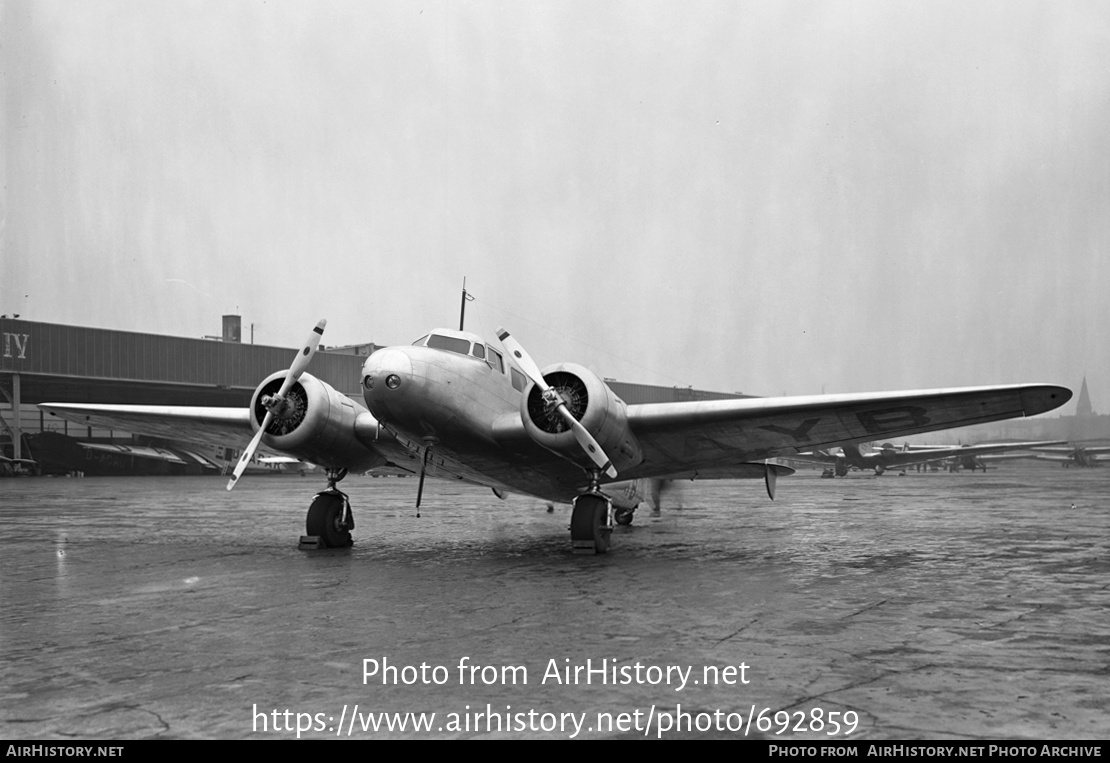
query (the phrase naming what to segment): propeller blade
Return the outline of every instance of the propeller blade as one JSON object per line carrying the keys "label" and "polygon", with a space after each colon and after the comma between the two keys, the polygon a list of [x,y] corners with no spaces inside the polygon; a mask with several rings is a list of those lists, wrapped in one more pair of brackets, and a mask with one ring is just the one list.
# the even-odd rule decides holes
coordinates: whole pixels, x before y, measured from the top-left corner
{"label": "propeller blade", "polygon": [[271,412],[267,412],[260,428],[252,439],[249,445],[243,452],[226,487],[227,491],[231,491],[234,487],[250,461],[266,429],[272,421],[273,415]]}
{"label": "propeller blade", "polygon": [[769,462],[765,461],[764,463],[765,471],[765,483],[768,495],[771,500],[775,499],[777,480],[777,472]]}
{"label": "propeller blade", "polygon": [[[566,421],[579,444],[597,467],[611,478],[616,478],[617,473],[610,460],[590,433],[573,415],[560,397],[556,407]],[[551,389],[542,375],[539,368],[522,346],[504,328],[498,327],[497,336],[529,378],[545,393]]]}
{"label": "propeller blade", "polygon": [[600,446],[586,428],[573,416],[564,403],[560,403],[558,409],[571,428],[573,434],[582,448],[598,467],[611,478],[616,478],[617,472]]}
{"label": "propeller blade", "polygon": [[431,447],[430,445],[426,445],[423,451],[420,470],[417,496],[416,501],[417,518],[420,518],[420,508],[426,473],[426,467]]}
{"label": "propeller blade", "polygon": [[317,349],[327,322],[326,319],[321,319],[313,330],[300,353],[295,357],[284,382],[277,395],[278,398],[283,398],[290,388],[301,376],[309,364]]}
{"label": "propeller blade", "polygon": [[536,364],[520,344],[503,328],[498,327],[497,332],[498,337],[506,348],[513,356],[527,376],[542,390],[546,391],[549,387]]}
{"label": "propeller blade", "polygon": [[[316,351],[327,323],[326,319],[321,319],[314,328],[303,348],[294,359],[279,391],[274,397],[279,400],[283,400],[287,392],[305,371]],[[229,481],[226,490],[232,490],[250,461],[274,415],[272,410],[268,410],[259,429],[242,455]]]}

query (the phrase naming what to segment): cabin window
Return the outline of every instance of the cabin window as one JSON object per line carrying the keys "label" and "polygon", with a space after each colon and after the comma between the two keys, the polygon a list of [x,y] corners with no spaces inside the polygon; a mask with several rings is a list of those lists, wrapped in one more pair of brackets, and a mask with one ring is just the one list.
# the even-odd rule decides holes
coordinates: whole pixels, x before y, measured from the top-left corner
{"label": "cabin window", "polygon": [[523,392],[527,384],[526,377],[519,371],[515,368],[510,367],[512,386],[517,390]]}
{"label": "cabin window", "polygon": [[432,348],[445,350],[464,355],[470,355],[471,341],[464,339],[433,334],[428,337],[427,346]]}

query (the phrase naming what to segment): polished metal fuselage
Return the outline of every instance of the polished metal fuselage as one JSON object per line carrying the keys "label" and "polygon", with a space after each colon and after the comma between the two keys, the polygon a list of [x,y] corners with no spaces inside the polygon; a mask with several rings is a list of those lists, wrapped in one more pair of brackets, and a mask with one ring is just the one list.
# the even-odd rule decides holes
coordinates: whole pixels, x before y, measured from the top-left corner
{"label": "polished metal fuselage", "polygon": [[[569,501],[590,483],[584,468],[538,445],[525,431],[522,421],[522,401],[527,390],[514,388],[509,364],[502,371],[494,358],[488,360],[425,346],[395,346],[379,350],[369,357],[363,366],[363,396],[368,409],[390,436],[407,450],[411,470],[417,471],[427,449],[427,474],[460,479],[502,490],[530,494],[550,500]],[[463,332],[449,332],[481,343],[481,337]]]}

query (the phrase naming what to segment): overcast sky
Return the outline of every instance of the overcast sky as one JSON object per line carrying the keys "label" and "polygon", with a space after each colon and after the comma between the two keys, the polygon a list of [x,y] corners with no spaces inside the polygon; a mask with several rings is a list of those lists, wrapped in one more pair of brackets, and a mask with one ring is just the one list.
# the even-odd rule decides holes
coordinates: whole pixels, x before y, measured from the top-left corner
{"label": "overcast sky", "polygon": [[435,326],[457,327],[462,279],[477,299],[468,305],[467,328],[491,337],[504,324],[542,365],[570,359],[625,381],[773,395],[1029,382],[1079,385],[1086,374],[1095,410],[1110,413],[1110,2],[688,2],[239,2],[2,0],[0,26],[3,116],[0,312],[36,320],[185,336],[220,334],[221,314],[238,312],[257,343],[296,347],[320,317],[329,319],[324,344],[408,343]]}

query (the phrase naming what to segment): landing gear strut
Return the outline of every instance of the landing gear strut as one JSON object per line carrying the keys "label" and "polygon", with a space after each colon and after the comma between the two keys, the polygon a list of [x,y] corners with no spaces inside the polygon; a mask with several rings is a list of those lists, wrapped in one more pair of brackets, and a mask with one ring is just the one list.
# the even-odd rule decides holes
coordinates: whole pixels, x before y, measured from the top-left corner
{"label": "landing gear strut", "polygon": [[599,488],[600,470],[590,470],[590,486],[586,493],[581,494],[574,500],[570,527],[573,552],[577,554],[606,554],[609,548],[612,529],[612,502]]}
{"label": "landing gear strut", "polygon": [[347,495],[336,488],[336,483],[347,475],[347,469],[327,469],[328,483],[327,488],[315,496],[308,510],[306,518],[306,536],[301,536],[300,549],[327,548],[343,548],[351,546],[353,542],[350,531],[354,528],[354,521]]}

